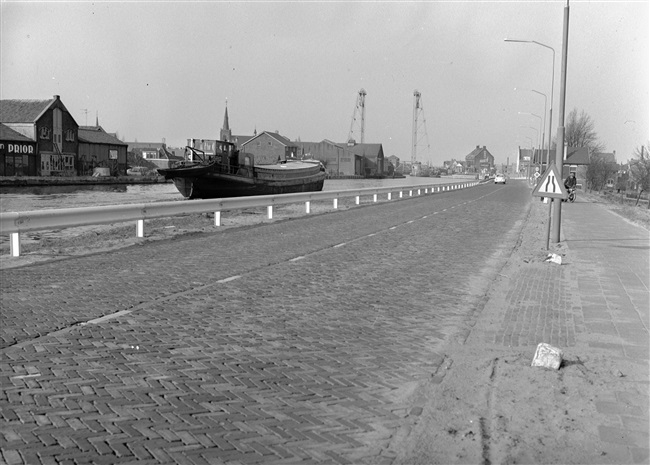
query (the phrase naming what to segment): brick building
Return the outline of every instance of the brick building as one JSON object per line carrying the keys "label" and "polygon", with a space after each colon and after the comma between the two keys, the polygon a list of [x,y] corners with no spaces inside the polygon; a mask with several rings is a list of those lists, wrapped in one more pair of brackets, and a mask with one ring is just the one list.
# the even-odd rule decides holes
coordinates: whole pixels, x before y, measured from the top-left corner
{"label": "brick building", "polygon": [[489,174],[494,166],[494,157],[486,148],[486,146],[481,147],[477,145],[476,148],[465,157],[465,168],[468,173],[472,173]]}
{"label": "brick building", "polygon": [[72,176],[76,175],[75,163],[78,152],[78,132],[79,126],[56,94],[52,99],[44,100],[0,100],[0,122],[6,127],[26,138],[25,143],[30,142],[34,152],[23,153],[19,158],[6,152],[0,159],[0,171],[7,173],[13,171],[19,175],[42,176]]}

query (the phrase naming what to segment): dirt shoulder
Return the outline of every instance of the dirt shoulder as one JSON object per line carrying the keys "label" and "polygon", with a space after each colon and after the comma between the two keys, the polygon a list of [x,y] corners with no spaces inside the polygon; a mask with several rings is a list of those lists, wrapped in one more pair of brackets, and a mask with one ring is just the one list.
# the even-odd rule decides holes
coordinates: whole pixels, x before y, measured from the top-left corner
{"label": "dirt shoulder", "polygon": [[[577,274],[571,273],[572,251],[561,244],[552,244],[548,252],[545,247],[548,205],[533,200],[528,217],[520,231],[518,244],[493,283],[475,319],[467,322],[466,333],[450,340],[445,352],[445,363],[430,381],[419,386],[409,401],[422,407],[421,415],[391,443],[398,464],[497,463],[501,464],[532,463],[559,464],[630,463],[635,461],[626,442],[633,445],[636,439],[620,439],[621,444],[603,443],[600,439],[604,431],[618,431],[612,419],[603,413],[603,405],[619,408],[613,393],[628,393],[634,399],[640,384],[647,387],[648,375],[647,360],[634,360],[615,356],[606,350],[598,351],[581,342],[571,331],[572,324],[561,316],[573,313],[570,318],[578,318],[582,311],[570,292],[578,287]],[[528,331],[546,334],[548,344],[558,336],[539,328],[555,328],[556,332],[566,331],[567,336],[559,339],[572,341],[563,347],[563,364],[559,370],[531,367],[537,343],[508,343],[508,328],[514,328],[522,335]],[[550,252],[562,256],[565,268],[544,261]],[[523,289],[543,301],[542,305],[531,304],[523,294],[516,295]],[[531,307],[535,309],[533,317],[523,315]],[[640,458],[648,451],[637,449]]]}

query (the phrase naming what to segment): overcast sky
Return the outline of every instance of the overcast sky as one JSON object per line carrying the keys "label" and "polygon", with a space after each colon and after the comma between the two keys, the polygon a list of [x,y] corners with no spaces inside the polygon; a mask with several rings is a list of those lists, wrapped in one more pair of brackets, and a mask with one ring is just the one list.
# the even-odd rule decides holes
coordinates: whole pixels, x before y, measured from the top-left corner
{"label": "overcast sky", "polygon": [[[348,138],[359,90],[366,90],[365,142],[382,143],[385,155],[410,160],[412,147],[414,89],[421,92],[418,161],[462,159],[478,145],[485,145],[499,163],[514,159],[518,146],[536,145],[548,122],[521,112],[546,116],[545,97],[529,90],[534,89],[550,98],[553,69],[552,50],[533,43],[504,43],[504,38],[537,41],[555,49],[552,137],[558,130],[564,1],[408,2],[66,2],[34,3],[1,1],[0,98],[5,99],[46,99],[58,94],[79,125],[94,124],[96,113],[103,128],[126,141],[155,142],[165,139],[169,146],[183,146],[187,138],[218,138],[227,98],[232,134],[251,135],[255,129],[276,131],[292,140],[343,142]],[[608,151],[616,151],[618,161],[626,161],[649,138],[649,5],[647,1],[570,2],[566,106],[566,116],[574,108],[585,111],[595,121],[595,130]],[[359,122],[355,123],[354,136],[360,141]]]}

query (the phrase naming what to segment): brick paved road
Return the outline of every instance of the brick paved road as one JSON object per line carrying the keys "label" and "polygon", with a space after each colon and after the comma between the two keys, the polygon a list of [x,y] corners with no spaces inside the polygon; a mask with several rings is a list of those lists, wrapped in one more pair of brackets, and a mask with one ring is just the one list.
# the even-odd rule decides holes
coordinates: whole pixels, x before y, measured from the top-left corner
{"label": "brick paved road", "polygon": [[338,463],[390,463],[393,458],[387,443],[422,412],[422,406],[405,399],[422,382],[445,375],[444,341],[467,334],[467,323],[481,303],[489,284],[514,245],[530,199],[529,190],[515,182],[502,187],[489,184],[462,191],[413,198],[312,217],[149,244],[135,248],[5,271],[2,280],[2,418],[0,443],[6,463],[114,463],[140,461],[155,463],[285,463],[299,461]]}

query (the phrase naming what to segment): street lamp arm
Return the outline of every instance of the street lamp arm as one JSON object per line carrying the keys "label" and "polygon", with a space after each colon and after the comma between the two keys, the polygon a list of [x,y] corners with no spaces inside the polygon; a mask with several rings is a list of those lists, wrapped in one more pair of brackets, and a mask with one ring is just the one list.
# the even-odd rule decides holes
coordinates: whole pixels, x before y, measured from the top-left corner
{"label": "street lamp arm", "polygon": [[542,117],[538,115],[532,113],[524,112],[518,112],[518,114],[529,115],[534,116],[540,119],[541,121],[542,119]]}
{"label": "street lamp arm", "polygon": [[553,99],[554,97],[554,80],[555,58],[555,49],[552,47],[537,41],[532,40],[528,40],[514,39],[505,38],[504,41],[509,42],[532,43],[546,48],[551,50],[553,54],[552,69],[551,92],[550,96],[549,109],[549,126],[548,137],[549,159],[550,157],[551,138],[552,128]]}

